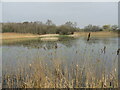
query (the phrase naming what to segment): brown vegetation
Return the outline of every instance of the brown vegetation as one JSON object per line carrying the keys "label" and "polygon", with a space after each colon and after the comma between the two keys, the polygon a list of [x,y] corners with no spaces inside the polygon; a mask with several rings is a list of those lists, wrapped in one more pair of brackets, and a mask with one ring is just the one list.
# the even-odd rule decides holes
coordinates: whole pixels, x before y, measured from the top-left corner
{"label": "brown vegetation", "polygon": [[4,40],[5,39],[12,39],[25,38],[32,38],[45,37],[51,37],[60,36],[57,34],[47,34],[43,35],[31,34],[17,33],[2,33],[2,38],[0,38]]}
{"label": "brown vegetation", "polygon": [[[57,37],[61,35],[57,34],[48,34],[42,35],[32,34],[28,34],[14,33],[2,33],[1,37],[2,36],[1,40],[2,39],[11,39],[24,38],[31,38],[44,37]],[[94,37],[111,37],[116,36],[117,38],[119,34],[114,32],[91,32],[91,36]],[[68,35],[66,36],[77,37],[86,36],[86,38],[89,32],[76,32],[72,35]]]}
{"label": "brown vegetation", "polygon": [[[91,37],[111,37],[116,36],[117,38],[120,33],[114,32],[91,32]],[[75,31],[74,36],[86,36],[86,38],[89,32],[76,32]]]}
{"label": "brown vegetation", "polygon": [[[116,69],[114,68],[112,72],[109,73],[111,74],[106,75],[104,69],[101,74],[102,76],[98,78],[96,75],[95,71],[92,69],[95,69],[95,67],[90,65],[91,64],[82,65],[86,67],[81,67],[77,64],[74,63],[69,66],[71,67],[65,66],[64,67],[64,62],[59,62],[55,60],[50,61],[51,65],[45,63],[44,61],[40,60],[35,60],[35,61],[28,65],[24,65],[28,67],[26,69],[22,63],[21,63],[19,68],[14,71],[16,72],[9,71],[13,73],[6,72],[4,76],[3,77],[3,88],[39,88],[117,88],[118,86],[118,81]],[[96,64],[98,63],[101,64],[98,61]]]}

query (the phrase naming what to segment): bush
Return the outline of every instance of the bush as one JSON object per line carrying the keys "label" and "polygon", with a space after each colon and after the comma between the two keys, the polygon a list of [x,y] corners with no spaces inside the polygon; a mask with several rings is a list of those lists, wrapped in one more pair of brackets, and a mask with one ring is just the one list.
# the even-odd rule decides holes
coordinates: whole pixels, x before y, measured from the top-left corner
{"label": "bush", "polygon": [[94,26],[90,24],[91,25],[85,26],[84,31],[88,31],[93,32],[102,31],[102,28],[98,26],[95,26],[94,24]]}

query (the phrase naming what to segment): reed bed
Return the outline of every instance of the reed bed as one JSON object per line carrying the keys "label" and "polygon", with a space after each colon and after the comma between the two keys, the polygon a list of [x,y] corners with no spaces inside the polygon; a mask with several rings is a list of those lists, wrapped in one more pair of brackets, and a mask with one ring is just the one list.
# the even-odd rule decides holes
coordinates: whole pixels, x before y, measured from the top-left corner
{"label": "reed bed", "polygon": [[36,60],[35,61],[27,66],[27,68],[23,67],[24,66],[19,67],[16,71],[11,73],[7,72],[6,73],[3,77],[3,88],[117,88],[118,84],[117,72],[116,69],[111,72],[107,75],[106,75],[104,71],[102,71],[103,73],[101,74],[102,76],[98,78],[94,70],[93,71],[94,67],[87,66],[90,68],[83,67],[85,68],[80,67],[78,64],[75,64],[73,63],[69,66],[64,66],[62,65],[64,64],[53,61],[51,61],[51,64],[52,66],[46,64],[42,61]]}

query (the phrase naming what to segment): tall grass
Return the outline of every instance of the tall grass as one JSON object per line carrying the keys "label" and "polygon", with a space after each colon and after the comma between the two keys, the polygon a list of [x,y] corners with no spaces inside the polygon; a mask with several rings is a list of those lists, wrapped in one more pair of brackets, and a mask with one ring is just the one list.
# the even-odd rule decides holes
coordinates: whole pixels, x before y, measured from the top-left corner
{"label": "tall grass", "polygon": [[16,72],[8,73],[7,71],[5,75],[3,75],[3,88],[114,88],[118,86],[118,80],[116,70],[115,68],[110,74],[106,75],[104,71],[102,72],[102,76],[98,78],[94,70],[96,68],[93,66],[89,66],[82,68],[77,64],[73,63],[69,66],[63,66],[63,63],[59,63],[55,61],[51,61],[51,65],[48,65],[44,63],[45,62],[39,60],[35,60],[35,61],[27,66],[27,68],[23,67],[24,66],[19,67],[17,71]]}

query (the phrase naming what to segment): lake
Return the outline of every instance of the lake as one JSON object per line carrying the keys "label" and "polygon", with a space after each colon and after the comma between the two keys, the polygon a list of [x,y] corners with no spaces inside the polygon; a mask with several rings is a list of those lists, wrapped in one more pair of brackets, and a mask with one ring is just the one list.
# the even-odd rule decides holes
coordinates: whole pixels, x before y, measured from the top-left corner
{"label": "lake", "polygon": [[76,65],[81,68],[83,67],[86,68],[87,72],[91,71],[98,77],[96,78],[101,78],[104,70],[105,74],[106,75],[110,75],[110,73],[118,74],[117,69],[118,71],[118,57],[117,53],[118,47],[118,37],[91,37],[89,42],[86,37],[73,38],[71,37],[59,37],[61,38],[57,41],[41,41],[40,38],[30,39],[23,40],[21,39],[16,39],[15,41],[11,40],[3,40],[2,53],[2,65],[3,75],[9,72],[9,73],[14,72],[22,65],[22,66],[27,68],[27,66],[33,64],[31,63],[37,60],[39,61],[41,60],[42,61],[50,67],[52,67],[52,65],[51,60],[55,60],[55,61],[60,63],[64,66],[62,67],[68,67],[68,69],[71,69],[71,65],[74,63]]}

